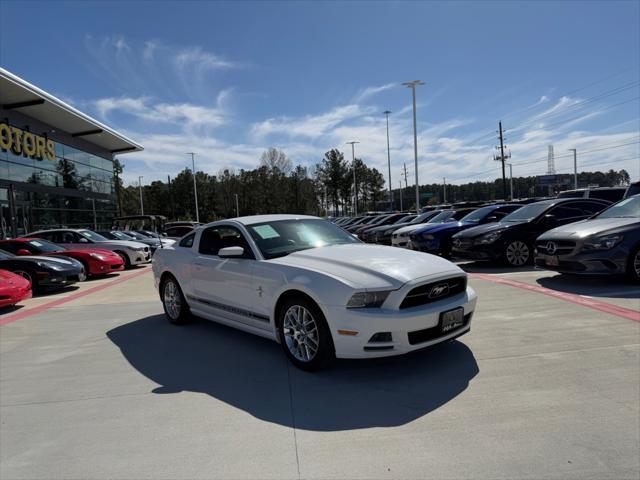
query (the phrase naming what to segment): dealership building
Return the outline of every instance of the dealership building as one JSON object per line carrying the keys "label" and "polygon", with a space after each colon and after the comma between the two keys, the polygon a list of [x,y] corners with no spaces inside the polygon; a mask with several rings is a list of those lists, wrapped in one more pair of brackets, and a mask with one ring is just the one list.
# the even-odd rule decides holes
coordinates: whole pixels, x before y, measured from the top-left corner
{"label": "dealership building", "polygon": [[76,228],[108,228],[117,214],[113,160],[119,154],[141,151],[144,147],[4,69],[0,68],[0,238],[17,236],[38,229],[63,227]]}

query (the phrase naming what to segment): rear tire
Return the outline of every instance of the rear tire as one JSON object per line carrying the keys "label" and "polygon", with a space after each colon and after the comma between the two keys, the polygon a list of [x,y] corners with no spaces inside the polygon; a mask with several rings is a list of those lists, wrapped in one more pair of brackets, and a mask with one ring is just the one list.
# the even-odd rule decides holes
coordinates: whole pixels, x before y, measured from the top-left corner
{"label": "rear tire", "polygon": [[327,367],[335,358],[335,351],[330,331],[323,313],[315,303],[304,297],[300,296],[289,299],[282,305],[277,314],[276,323],[279,339],[286,356],[296,367],[306,371],[315,371]]}
{"label": "rear tire", "polygon": [[165,314],[169,322],[176,325],[181,325],[189,322],[191,318],[190,311],[178,282],[173,276],[168,276],[161,282],[160,292]]}
{"label": "rear tire", "polygon": [[515,239],[506,245],[503,257],[505,264],[511,267],[522,267],[532,262],[532,249],[525,241]]}
{"label": "rear tire", "polygon": [[630,281],[634,283],[640,283],[640,245],[639,245],[632,249],[628,260],[627,271],[627,275]]}

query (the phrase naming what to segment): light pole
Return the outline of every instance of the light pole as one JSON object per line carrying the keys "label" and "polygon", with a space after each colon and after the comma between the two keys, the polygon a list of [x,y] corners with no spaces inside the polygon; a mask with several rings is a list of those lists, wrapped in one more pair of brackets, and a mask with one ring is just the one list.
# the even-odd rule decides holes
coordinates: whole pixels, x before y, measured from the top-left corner
{"label": "light pole", "polygon": [[415,171],[415,184],[416,206],[416,210],[419,214],[420,210],[419,185],[418,180],[418,164],[417,141],[417,132],[416,109],[416,94],[415,90],[416,86],[420,85],[424,85],[424,82],[420,80],[415,80],[411,82],[406,82],[402,84],[402,85],[412,89],[413,109],[413,119],[414,141],[414,149]]}
{"label": "light pole", "polygon": [[238,199],[238,195],[236,192],[235,196],[236,210],[236,216],[239,217],[239,206]]}
{"label": "light pole", "polygon": [[403,209],[403,201],[402,186],[402,182],[400,179],[399,183],[400,189],[399,188],[400,198],[400,210],[402,213]]}
{"label": "light pole", "polygon": [[443,177],[443,203],[447,204],[446,203],[447,201],[446,198],[446,179],[447,178]]}
{"label": "light pole", "polygon": [[357,216],[357,191],[356,186],[355,153],[355,149],[354,145],[361,142],[356,141],[352,141],[350,142],[346,142],[346,143],[351,145],[352,149],[352,163],[353,173],[354,193],[353,198],[354,212],[354,216]]}
{"label": "light pole", "polygon": [[510,166],[509,167],[510,181],[510,201],[513,201],[513,181],[512,168],[512,164],[510,163],[506,165]]}
{"label": "light pole", "polygon": [[577,165],[577,150],[575,149],[570,149],[568,150],[573,152],[574,166],[574,189],[577,189],[578,187]]}
{"label": "light pole", "polygon": [[144,176],[140,176],[138,177],[139,181],[139,189],[140,203],[141,215],[144,215],[143,201],[143,197],[141,180],[143,177]]}
{"label": "light pole", "polygon": [[192,171],[194,190],[195,206],[196,220],[199,224],[198,196],[197,193],[196,177],[195,166],[195,159],[194,161],[195,153],[193,152],[187,152],[188,155],[191,155],[192,163]]}
{"label": "light pole", "polygon": [[388,175],[389,193],[389,197],[390,211],[393,210],[393,206],[392,183],[391,177],[390,156],[390,151],[389,128],[389,116],[392,112],[388,110],[382,113],[386,116],[386,128],[387,142],[388,164]]}

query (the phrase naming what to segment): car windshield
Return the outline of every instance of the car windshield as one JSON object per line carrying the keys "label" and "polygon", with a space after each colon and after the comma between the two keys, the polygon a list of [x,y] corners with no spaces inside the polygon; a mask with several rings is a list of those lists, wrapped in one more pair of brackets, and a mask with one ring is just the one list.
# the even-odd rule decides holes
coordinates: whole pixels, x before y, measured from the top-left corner
{"label": "car windshield", "polygon": [[0,260],[9,259],[13,258],[16,256],[4,250],[0,250]]}
{"label": "car windshield", "polygon": [[539,202],[535,203],[529,204],[518,209],[503,218],[501,222],[524,222],[529,221],[537,217],[549,208],[551,204],[546,202]]}
{"label": "car windshield", "polygon": [[456,212],[452,210],[445,210],[436,215],[430,220],[429,219],[429,223],[439,223],[444,222],[451,218],[454,214]]}
{"label": "car windshield", "polygon": [[31,246],[36,248],[39,252],[43,253],[60,252],[66,250],[66,249],[50,242],[43,240],[37,239],[39,240],[30,240],[26,242]]}
{"label": "car windshield", "polygon": [[461,219],[462,222],[467,222],[478,223],[482,220],[488,215],[496,209],[493,207],[485,207],[474,211],[468,214]]}
{"label": "car windshield", "polygon": [[93,232],[89,230],[83,230],[78,233],[84,237],[94,241],[107,241],[107,238],[95,232]]}
{"label": "car windshield", "polygon": [[128,233],[124,233],[119,231],[114,231],[110,232],[114,237],[120,240],[131,240],[135,238],[133,234]]}
{"label": "car windshield", "polygon": [[355,237],[327,221],[318,219],[306,219],[302,220],[283,220],[250,225],[246,227],[266,260],[287,255],[297,251],[332,245],[361,243]]}
{"label": "car windshield", "polygon": [[392,224],[397,224],[406,223],[410,222],[416,218],[416,215],[409,215],[402,217]]}
{"label": "car windshield", "polygon": [[613,205],[595,216],[594,218],[640,218],[640,196],[636,195],[625,199]]}
{"label": "car windshield", "polygon": [[574,190],[572,191],[568,191],[562,192],[557,195],[557,198],[580,198],[584,197],[584,191],[578,190]]}

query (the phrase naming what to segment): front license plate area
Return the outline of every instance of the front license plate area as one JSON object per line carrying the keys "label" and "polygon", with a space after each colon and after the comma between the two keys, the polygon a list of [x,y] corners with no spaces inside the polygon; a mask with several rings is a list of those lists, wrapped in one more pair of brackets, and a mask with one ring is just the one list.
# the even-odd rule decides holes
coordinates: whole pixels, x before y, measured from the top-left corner
{"label": "front license plate area", "polygon": [[440,324],[442,333],[447,333],[460,327],[464,324],[464,307],[458,307],[458,308],[444,312],[440,313]]}
{"label": "front license plate area", "polygon": [[545,264],[549,266],[559,266],[559,260],[557,256],[545,255]]}

